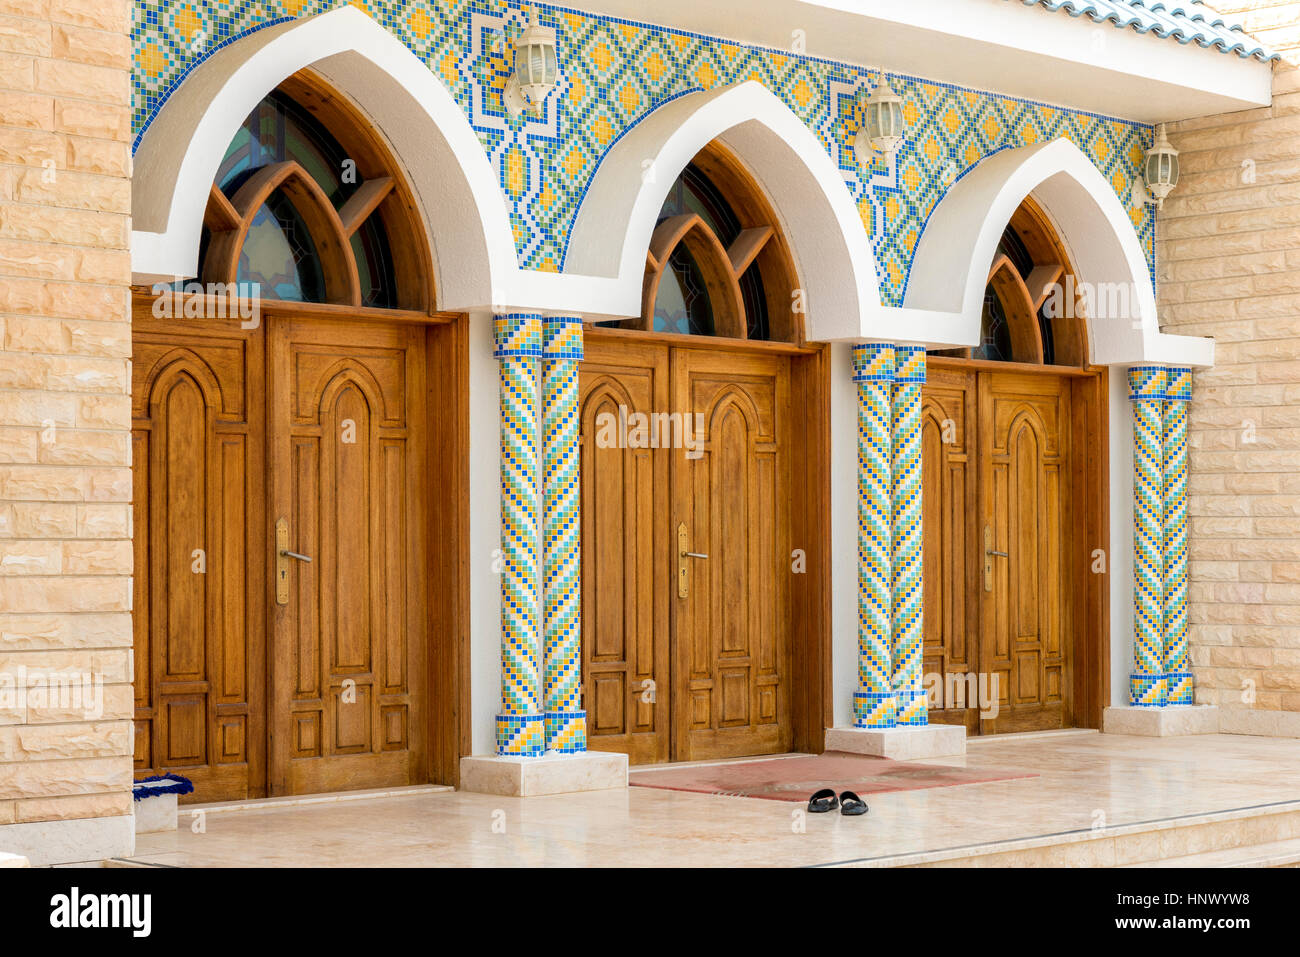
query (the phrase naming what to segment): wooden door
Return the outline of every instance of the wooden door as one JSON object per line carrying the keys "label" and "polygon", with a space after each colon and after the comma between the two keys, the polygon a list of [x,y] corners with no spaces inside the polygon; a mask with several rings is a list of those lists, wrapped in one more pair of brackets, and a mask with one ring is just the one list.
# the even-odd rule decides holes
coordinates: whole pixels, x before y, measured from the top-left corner
{"label": "wooden door", "polygon": [[977,548],[980,524],[977,503],[979,449],[976,410],[976,374],[972,371],[939,367],[929,370],[922,401],[922,445],[923,505],[924,675],[938,677],[939,700],[931,693],[930,722],[965,725],[970,733],[978,733],[980,587]]}
{"label": "wooden door", "polygon": [[235,800],[263,795],[265,767],[263,604],[262,330],[241,330],[237,323],[158,320],[140,310],[134,317],[132,366],[133,440],[135,770],[138,776],[172,772],[191,778],[203,801]]}
{"label": "wooden door", "polygon": [[668,452],[636,440],[629,442],[628,422],[668,407],[668,349],[655,345],[590,341],[580,371],[582,563],[582,654],[589,748],[627,753],[633,763],[667,762],[670,751],[669,626]]}
{"label": "wooden door", "polygon": [[270,488],[267,538],[274,542],[276,521],[286,520],[288,549],[311,557],[311,562],[288,560],[287,595],[270,599],[270,782],[272,794],[289,794],[410,784],[427,779],[423,727],[425,678],[426,500],[422,476],[425,444],[423,327],[284,318],[269,323],[268,432]]}
{"label": "wooden door", "polygon": [[991,563],[981,591],[981,671],[998,679],[998,714],[981,720],[984,733],[1051,729],[1072,726],[1071,685],[1067,671],[1071,648],[1070,585],[1080,570],[1076,547],[1067,547],[1071,523],[1068,469],[1070,426],[1070,380],[1045,374],[983,373],[979,376],[980,484],[980,561]]}
{"label": "wooden door", "polygon": [[[695,760],[786,751],[790,745],[789,578],[790,569],[788,444],[790,371],[788,357],[722,353],[705,349],[674,349],[671,354],[672,409],[696,418],[696,449],[671,449],[672,517],[670,535],[675,568],[673,597],[673,663],[674,755],[677,760]],[[681,558],[677,535],[684,524],[686,550],[708,558]]]}

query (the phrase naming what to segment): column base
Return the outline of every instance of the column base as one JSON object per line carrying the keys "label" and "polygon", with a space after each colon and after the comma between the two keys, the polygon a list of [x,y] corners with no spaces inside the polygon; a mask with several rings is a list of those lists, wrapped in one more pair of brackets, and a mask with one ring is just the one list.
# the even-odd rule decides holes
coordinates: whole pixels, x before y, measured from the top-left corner
{"label": "column base", "polygon": [[544,716],[540,714],[526,715],[498,714],[496,718],[497,755],[502,756],[535,758],[541,757],[545,749],[545,735]]}
{"label": "column base", "polygon": [[928,703],[927,694],[924,690],[906,691],[896,691],[897,709],[896,724],[901,727],[921,727],[928,726]]}
{"label": "column base", "polygon": [[625,754],[606,752],[585,752],[578,754],[551,752],[540,758],[467,756],[460,759],[461,791],[520,797],[620,788],[627,788],[628,760]]}
{"label": "column base", "polygon": [[1130,692],[1129,697],[1130,707],[1149,708],[1164,707],[1167,703],[1167,684],[1165,675],[1130,674]]}
{"label": "column base", "polygon": [[547,712],[544,717],[546,751],[564,754],[577,754],[586,752],[586,710],[572,710],[574,711]]}
{"label": "column base", "polygon": [[1164,707],[1136,706],[1106,708],[1103,712],[1103,733],[1161,737],[1219,733],[1221,724],[1219,707],[1210,705],[1179,705]]}
{"label": "column base", "polygon": [[869,755],[899,760],[921,760],[937,757],[966,754],[966,729],[956,725],[924,725],[884,729],[830,728],[826,731],[825,750]]}
{"label": "column base", "polygon": [[1193,682],[1193,675],[1189,672],[1169,672],[1165,674],[1166,694],[1166,701],[1167,705],[1188,706],[1194,705]]}
{"label": "column base", "polygon": [[855,692],[853,698],[855,718],[854,727],[859,728],[886,729],[896,726],[896,703],[894,692]]}

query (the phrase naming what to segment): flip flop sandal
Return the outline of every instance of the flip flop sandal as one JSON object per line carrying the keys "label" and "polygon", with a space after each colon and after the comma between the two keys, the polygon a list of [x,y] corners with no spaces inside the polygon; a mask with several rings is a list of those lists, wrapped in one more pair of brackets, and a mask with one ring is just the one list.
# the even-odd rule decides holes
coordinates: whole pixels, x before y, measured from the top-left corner
{"label": "flip flop sandal", "polygon": [[841,814],[847,816],[856,816],[866,814],[869,809],[867,804],[857,795],[854,792],[846,791],[840,794],[839,799]]}
{"label": "flip flop sandal", "polygon": [[839,802],[833,790],[828,788],[820,790],[810,797],[807,809],[810,813],[824,813],[834,810],[839,806]]}

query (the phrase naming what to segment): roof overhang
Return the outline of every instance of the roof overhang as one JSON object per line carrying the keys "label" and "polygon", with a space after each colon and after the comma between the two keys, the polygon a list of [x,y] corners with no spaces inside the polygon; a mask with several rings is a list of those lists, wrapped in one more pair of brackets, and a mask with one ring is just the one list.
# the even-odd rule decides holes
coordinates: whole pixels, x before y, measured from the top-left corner
{"label": "roof overhang", "polygon": [[595,12],[637,20],[649,19],[672,27],[778,49],[802,48],[806,54],[1146,123],[1164,122],[1267,106],[1271,98],[1272,66],[1262,61],[1090,20],[1003,0],[733,0],[708,4],[693,0],[658,0],[649,16],[644,0],[584,0],[576,6]]}

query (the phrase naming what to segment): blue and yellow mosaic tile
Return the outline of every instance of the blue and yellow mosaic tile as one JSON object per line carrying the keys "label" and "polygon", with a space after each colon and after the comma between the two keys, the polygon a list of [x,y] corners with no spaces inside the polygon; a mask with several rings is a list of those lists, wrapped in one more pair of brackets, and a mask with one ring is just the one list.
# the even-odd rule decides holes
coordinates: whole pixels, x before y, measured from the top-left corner
{"label": "blue and yellow mosaic tile", "polygon": [[[904,99],[910,132],[893,158],[876,157],[868,173],[861,171],[851,145],[859,115],[858,102],[878,79],[863,68],[787,51],[756,47],[674,29],[538,4],[541,22],[556,27],[561,79],[540,117],[509,118],[501,100],[514,44],[532,7],[512,0],[351,0],[401,40],[444,82],[464,111],[498,174],[509,207],[519,261],[524,268],[554,272],[563,269],[567,238],[590,179],[609,147],[644,115],[677,95],[753,79],[765,84],[810,127],[839,166],[874,246],[886,304],[902,304],[913,253],[929,215],[946,190],[980,160],[998,151],[1065,136],[1091,158],[1127,207],[1154,274],[1154,213],[1131,197],[1132,185],[1153,130],[1142,124],[890,73],[890,84]],[[314,15],[342,5],[341,0],[142,0],[134,6],[133,131],[138,138],[174,87],[204,57],[248,32],[288,18]]]}

